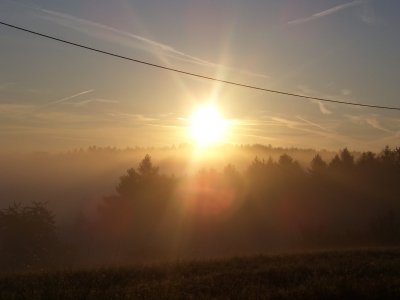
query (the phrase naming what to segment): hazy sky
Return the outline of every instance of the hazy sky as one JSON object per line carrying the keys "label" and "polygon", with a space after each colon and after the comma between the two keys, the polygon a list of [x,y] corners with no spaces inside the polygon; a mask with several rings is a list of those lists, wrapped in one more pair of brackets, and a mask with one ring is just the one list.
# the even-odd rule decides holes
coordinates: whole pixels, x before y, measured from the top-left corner
{"label": "hazy sky", "polygon": [[[294,93],[351,102],[400,107],[400,1],[281,0],[277,1],[255,0],[156,0],[68,0],[1,0],[0,5],[0,21],[136,59],[226,80]],[[239,144],[255,143],[322,149],[379,150],[385,146],[400,146],[400,112],[323,103],[220,84],[117,59],[0,26],[0,152],[58,151],[91,146],[169,146],[191,141],[188,120],[196,106],[211,100],[218,106],[222,114],[231,124],[223,142]]]}

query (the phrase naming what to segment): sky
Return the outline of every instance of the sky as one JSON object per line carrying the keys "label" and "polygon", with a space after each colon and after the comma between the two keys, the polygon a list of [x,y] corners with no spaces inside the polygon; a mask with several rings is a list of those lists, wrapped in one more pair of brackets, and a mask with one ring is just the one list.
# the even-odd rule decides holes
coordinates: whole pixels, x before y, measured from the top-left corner
{"label": "sky", "polygon": [[[72,0],[68,1],[42,0],[1,0],[0,5],[0,21],[76,43],[147,62],[215,78],[269,89],[334,100],[400,108],[400,17],[400,1],[281,0],[277,1],[253,0],[170,0],[166,1],[146,0]],[[253,90],[170,72],[60,43],[0,25],[0,153],[42,151],[53,152],[90,147],[162,147],[194,142],[189,129],[191,116],[197,107],[212,102],[230,125],[220,143],[243,144],[269,144],[276,147],[292,147],[337,150],[347,147],[352,150],[377,152],[387,145],[394,147],[400,146],[400,111],[366,108],[328,103]]]}

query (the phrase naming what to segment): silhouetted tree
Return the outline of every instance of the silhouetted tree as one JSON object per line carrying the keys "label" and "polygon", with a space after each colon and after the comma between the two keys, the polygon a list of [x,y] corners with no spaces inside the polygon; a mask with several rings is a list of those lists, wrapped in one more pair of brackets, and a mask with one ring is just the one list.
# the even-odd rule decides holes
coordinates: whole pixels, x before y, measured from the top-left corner
{"label": "silhouetted tree", "polygon": [[279,181],[288,188],[291,186],[301,185],[302,181],[304,178],[304,172],[299,163],[295,160],[288,154],[284,153],[279,158],[279,162],[275,165],[279,175]]}
{"label": "silhouetted tree", "polygon": [[140,164],[138,170],[139,174],[145,179],[149,179],[154,177],[158,175],[159,167],[157,167],[153,166],[151,159],[151,157],[147,154]]}
{"label": "silhouetted tree", "polygon": [[261,160],[256,156],[249,166],[247,170],[246,174],[251,177],[258,177],[264,173],[266,164],[264,160]]}
{"label": "silhouetted tree", "polygon": [[21,207],[20,204],[16,204],[0,211],[0,239],[1,249],[3,256],[10,265],[29,267],[33,266],[46,265],[50,257],[56,254],[59,249],[60,245],[56,232],[57,228],[55,224],[54,215],[45,207],[46,203],[32,202],[32,206]]}
{"label": "silhouetted tree", "polygon": [[341,165],[341,160],[339,156],[340,155],[335,155],[335,156],[329,164],[329,168],[332,170],[339,170]]}
{"label": "silhouetted tree", "polygon": [[[158,167],[154,166],[150,156],[146,155],[136,169],[131,168],[122,176],[116,188],[118,194],[105,197],[99,208],[101,229],[97,232],[106,233],[117,239],[107,239],[104,245],[117,245],[124,243],[126,247],[149,249],[155,245],[182,247],[178,252],[196,248],[208,248],[228,247],[245,240],[250,249],[254,250],[295,240],[299,231],[304,244],[310,246],[320,246],[329,245],[342,237],[344,243],[352,244],[355,240],[365,243],[370,236],[378,237],[387,228],[393,235],[387,234],[386,240],[395,240],[397,227],[389,215],[384,221],[376,218],[367,236],[367,221],[375,215],[374,208],[391,207],[398,211],[400,205],[396,204],[399,192],[400,168],[400,149],[392,150],[388,147],[379,155],[369,152],[362,153],[356,161],[354,155],[346,148],[340,151],[328,165],[318,154],[313,157],[307,174],[295,159],[286,153],[282,154],[276,163],[270,156],[267,161],[256,157],[242,174],[232,164],[228,164],[221,172],[213,168],[201,170],[192,176],[176,178],[160,174]],[[349,240],[345,235],[346,231],[354,233]],[[355,227],[359,230],[354,234]]]}
{"label": "silhouetted tree", "polygon": [[310,164],[310,168],[308,170],[311,176],[317,178],[318,178],[325,175],[327,170],[327,163],[323,160],[319,154],[317,154],[313,159]]}
{"label": "silhouetted tree", "polygon": [[347,148],[345,148],[341,151],[340,156],[341,164],[343,169],[348,170],[352,169],[353,168],[355,164],[354,161],[354,157],[349,151]]}
{"label": "silhouetted tree", "polygon": [[289,155],[285,153],[281,155],[278,162],[278,166],[282,169],[293,173],[302,174],[303,172],[303,170],[297,160],[293,160],[293,158]]}
{"label": "silhouetted tree", "polygon": [[120,181],[118,185],[116,186],[116,190],[120,196],[124,196],[133,195],[141,186],[141,179],[142,179],[139,173],[135,170],[132,168],[127,170],[128,175],[124,175],[120,177]]}
{"label": "silhouetted tree", "polygon": [[380,173],[381,178],[385,176],[384,171],[382,170],[380,161],[376,158],[376,154],[369,151],[370,152],[363,152],[360,156],[356,161],[356,172],[357,174],[356,183],[358,183],[360,189],[369,190],[374,187],[378,187],[383,180],[376,178],[376,174]]}
{"label": "silhouetted tree", "polygon": [[293,158],[287,154],[285,153],[281,155],[279,159],[279,162],[278,162],[280,166],[284,167],[288,166],[292,166],[293,162]]}
{"label": "silhouetted tree", "polygon": [[386,146],[382,151],[379,157],[380,161],[386,166],[394,166],[396,161],[396,157],[395,152],[391,150],[389,146]]}
{"label": "silhouetted tree", "polygon": [[329,168],[333,171],[343,173],[347,173],[351,172],[354,168],[355,167],[354,156],[349,152],[347,148],[344,148],[340,153],[340,154],[335,156],[331,162],[330,161]]}
{"label": "silhouetted tree", "polygon": [[371,171],[373,169],[377,167],[378,161],[375,156],[376,156],[376,154],[369,151],[361,154],[359,158],[357,159],[356,164],[357,169],[361,170],[365,172],[367,171]]}
{"label": "silhouetted tree", "polygon": [[104,238],[109,239],[124,239],[125,243],[139,242],[143,242],[143,240],[152,238],[152,232],[156,229],[158,224],[172,194],[176,180],[173,176],[160,175],[158,172],[160,168],[153,166],[150,155],[146,155],[136,170],[132,168],[127,171],[128,174],[120,177],[120,181],[116,188],[118,195],[112,195],[103,197],[103,203],[98,205],[98,210],[100,214],[100,218],[97,225],[101,227],[101,232]]}
{"label": "silhouetted tree", "polygon": [[233,164],[228,164],[223,170],[222,174],[227,184],[233,186],[236,190],[237,192],[242,190],[243,186],[243,180],[242,176],[238,171],[235,166],[231,165]]}

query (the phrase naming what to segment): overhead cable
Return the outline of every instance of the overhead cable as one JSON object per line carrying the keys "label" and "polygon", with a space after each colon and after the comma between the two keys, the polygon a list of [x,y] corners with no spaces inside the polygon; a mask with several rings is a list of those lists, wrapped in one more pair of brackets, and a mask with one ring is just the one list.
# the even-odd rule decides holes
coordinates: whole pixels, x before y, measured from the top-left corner
{"label": "overhead cable", "polygon": [[12,25],[4,22],[0,22],[0,26],[1,25],[7,26],[15,29],[60,42],[96,52],[122,59],[166,70],[187,75],[199,78],[205,79],[245,88],[289,96],[314,100],[333,103],[348,105],[382,109],[393,110],[400,110],[400,108],[396,107],[382,106],[358,103],[342,101],[330,99],[315,97],[275,90],[234,82],[219,79],[198,74],[167,67],[160,65],[151,63],[144,61],[131,58],[109,52],[86,46],[61,39],[23,28]]}

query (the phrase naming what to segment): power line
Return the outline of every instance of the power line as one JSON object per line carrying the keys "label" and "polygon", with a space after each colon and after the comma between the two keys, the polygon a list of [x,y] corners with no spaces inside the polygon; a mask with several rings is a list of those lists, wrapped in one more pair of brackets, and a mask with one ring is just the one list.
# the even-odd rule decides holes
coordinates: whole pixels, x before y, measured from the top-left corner
{"label": "power line", "polygon": [[94,48],[71,42],[26,29],[9,24],[8,23],[0,22],[0,24],[6,26],[19,30],[43,37],[60,42],[78,47],[107,55],[126,60],[150,66],[174,72],[205,79],[219,82],[231,85],[278,94],[301,98],[316,100],[324,102],[336,103],[341,104],[364,107],[384,109],[393,110],[400,110],[400,108],[374,105],[356,103],[336,100],[314,97],[286,92],[258,87],[214,78],[201,75],[155,64],[131,58],[119,55]]}

